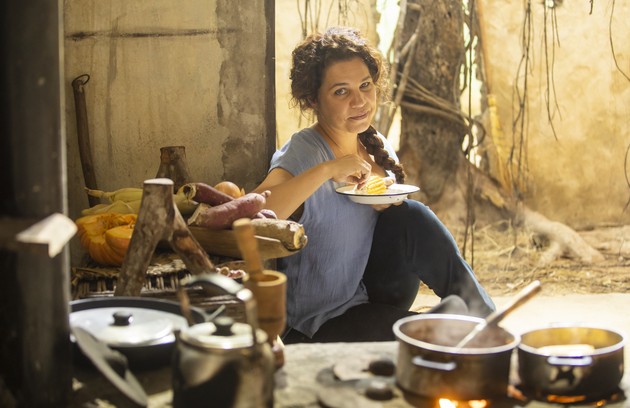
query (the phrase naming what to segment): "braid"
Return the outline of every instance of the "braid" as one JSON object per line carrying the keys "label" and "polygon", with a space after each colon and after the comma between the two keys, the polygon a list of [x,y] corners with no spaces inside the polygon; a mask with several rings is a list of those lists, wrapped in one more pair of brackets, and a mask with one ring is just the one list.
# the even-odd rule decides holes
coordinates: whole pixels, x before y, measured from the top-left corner
{"label": "braid", "polygon": [[375,128],[371,126],[366,130],[358,135],[361,142],[365,146],[368,153],[374,157],[375,162],[386,170],[390,170],[394,173],[397,183],[404,183],[406,176],[402,165],[390,157],[388,152],[384,148],[383,142],[377,135]]}

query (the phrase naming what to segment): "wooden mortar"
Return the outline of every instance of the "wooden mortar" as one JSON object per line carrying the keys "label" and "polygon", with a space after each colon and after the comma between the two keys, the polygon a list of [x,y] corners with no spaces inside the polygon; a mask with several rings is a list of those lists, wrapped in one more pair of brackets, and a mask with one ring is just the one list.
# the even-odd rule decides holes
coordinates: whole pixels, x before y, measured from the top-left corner
{"label": "wooden mortar", "polygon": [[253,292],[256,301],[259,327],[266,332],[276,358],[276,368],[281,367],[284,363],[283,347],[280,337],[286,325],[286,289],[287,277],[282,273],[277,271],[264,269],[262,259],[258,250],[254,232],[254,228],[249,219],[244,218],[235,221],[232,226],[237,239],[237,244],[245,262],[245,270],[247,274],[244,280],[244,286]]}

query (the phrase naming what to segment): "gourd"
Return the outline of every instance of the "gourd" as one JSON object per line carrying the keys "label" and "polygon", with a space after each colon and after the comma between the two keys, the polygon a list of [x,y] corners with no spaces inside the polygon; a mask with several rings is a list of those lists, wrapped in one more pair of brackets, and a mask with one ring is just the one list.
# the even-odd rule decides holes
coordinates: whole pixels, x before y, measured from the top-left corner
{"label": "gourd", "polygon": [[81,217],[75,221],[78,229],[77,233],[80,239],[81,244],[86,250],[91,258],[99,264],[111,266],[121,266],[129,245],[137,218],[137,214],[129,214],[111,213],[94,214]]}

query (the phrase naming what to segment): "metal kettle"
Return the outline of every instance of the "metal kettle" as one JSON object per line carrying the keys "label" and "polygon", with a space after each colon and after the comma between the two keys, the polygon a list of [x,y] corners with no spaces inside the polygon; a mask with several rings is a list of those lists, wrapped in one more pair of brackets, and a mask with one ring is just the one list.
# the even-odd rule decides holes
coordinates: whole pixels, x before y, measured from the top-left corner
{"label": "metal kettle", "polygon": [[218,317],[209,322],[193,325],[183,329],[179,333],[173,359],[173,407],[178,408],[213,407],[273,407],[274,369],[273,355],[265,332],[258,328],[255,299],[252,292],[230,278],[218,274],[194,276],[181,285],[185,287],[202,286],[206,289],[219,290],[224,294],[233,295],[245,305],[245,323],[235,322],[231,317]]}

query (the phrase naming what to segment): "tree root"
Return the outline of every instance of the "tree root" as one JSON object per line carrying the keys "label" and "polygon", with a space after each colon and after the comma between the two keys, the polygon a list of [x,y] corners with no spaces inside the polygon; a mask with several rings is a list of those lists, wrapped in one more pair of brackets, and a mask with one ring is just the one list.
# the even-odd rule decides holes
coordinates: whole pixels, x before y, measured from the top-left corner
{"label": "tree root", "polygon": [[549,264],[560,257],[565,257],[579,260],[584,263],[590,264],[604,261],[604,257],[599,251],[592,247],[575,231],[566,225],[555,221],[550,220],[541,214],[522,206],[517,212],[517,221],[534,234],[532,238],[534,245],[540,248],[546,247],[539,260],[539,265],[544,266]]}

